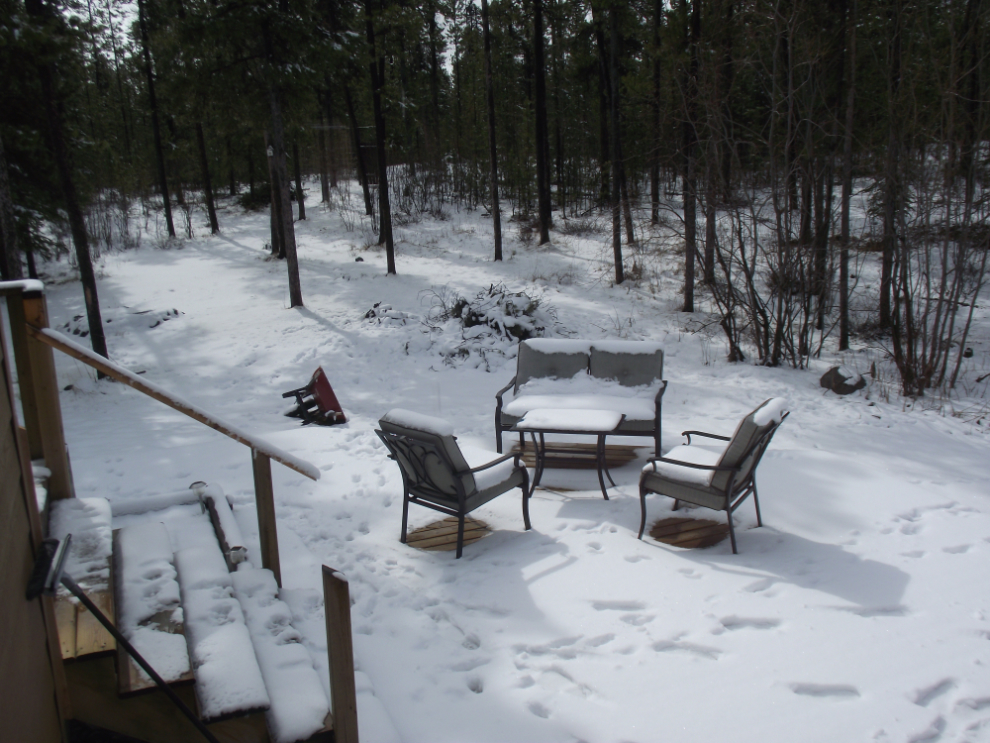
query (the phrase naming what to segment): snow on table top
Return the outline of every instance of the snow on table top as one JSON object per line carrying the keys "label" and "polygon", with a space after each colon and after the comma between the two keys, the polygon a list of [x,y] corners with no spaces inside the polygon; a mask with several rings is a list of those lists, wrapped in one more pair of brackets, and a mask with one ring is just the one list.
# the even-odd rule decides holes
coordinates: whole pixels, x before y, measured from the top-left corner
{"label": "snow on table top", "polygon": [[300,642],[302,637],[292,624],[292,610],[278,598],[279,590],[271,570],[248,568],[231,574],[235,595],[243,610],[254,648],[271,702],[270,707],[266,714],[269,729],[276,743],[287,743],[307,739],[322,728],[331,707],[309,652]]}
{"label": "snow on table top", "polygon": [[215,544],[210,546],[192,547],[175,552],[175,557],[185,614],[185,629],[196,679],[195,689],[201,713],[206,720],[247,710],[268,708],[270,700],[240,605],[233,594],[232,581],[219,547]]}
{"label": "snow on table top", "polygon": [[623,419],[623,414],[615,410],[603,409],[580,409],[534,408],[526,412],[524,417],[514,426],[520,430],[529,431],[550,430],[604,432],[613,431]]}
{"label": "snow on table top", "polygon": [[454,434],[454,428],[449,422],[441,418],[401,408],[393,408],[383,416],[382,420],[396,425],[441,436],[450,436]]}
{"label": "snow on table top", "polygon": [[[65,564],[65,572],[82,587],[91,590],[102,590],[108,588],[109,574],[109,560],[112,552],[111,511],[109,502],[104,498],[68,498],[55,500],[51,505],[49,529],[50,536],[62,540],[68,534],[72,534],[69,554]],[[60,586],[60,591],[66,590]]]}
{"label": "snow on table top", "polygon": [[[672,449],[663,455],[666,459],[672,459],[694,464],[709,466],[717,465],[723,452],[706,446],[696,446],[680,445]],[[655,471],[665,477],[687,483],[706,486],[711,484],[715,471],[691,468],[665,462],[656,461]],[[652,463],[643,467],[643,472],[651,472],[655,470]]]}

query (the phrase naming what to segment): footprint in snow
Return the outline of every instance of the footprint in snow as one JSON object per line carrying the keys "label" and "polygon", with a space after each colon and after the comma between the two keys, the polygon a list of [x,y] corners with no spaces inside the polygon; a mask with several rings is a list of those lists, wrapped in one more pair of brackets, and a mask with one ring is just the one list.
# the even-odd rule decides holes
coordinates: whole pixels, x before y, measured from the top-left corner
{"label": "footprint in snow", "polygon": [[607,633],[587,640],[585,644],[591,647],[599,647],[613,641],[616,636],[612,633]]}
{"label": "footprint in snow", "polygon": [[972,545],[966,544],[956,546],[948,547],[943,548],[943,552],[951,554],[963,554],[969,551]]}
{"label": "footprint in snow", "polygon": [[822,698],[843,699],[860,698],[860,693],[855,686],[843,684],[794,683],[789,686],[793,692],[798,695]]}
{"label": "footprint in snow", "polygon": [[956,684],[955,680],[951,678],[946,678],[929,687],[921,688],[916,691],[912,700],[917,706],[927,707],[935,700],[955,688]]}
{"label": "footprint in snow", "polygon": [[628,555],[623,558],[630,563],[636,563],[643,560],[647,560],[652,559],[647,556],[634,554],[632,555]]}
{"label": "footprint in snow", "polygon": [[749,584],[743,587],[743,591],[754,593],[764,591],[774,585],[775,581],[770,578],[764,578]]}
{"label": "footprint in snow", "polygon": [[722,651],[716,648],[678,641],[658,641],[652,645],[653,650],[657,652],[681,652],[703,658],[713,660],[717,660],[722,653]]}
{"label": "footprint in snow", "polygon": [[595,552],[600,552],[603,546],[598,542],[591,542],[587,544],[591,550]]}
{"label": "footprint in snow", "polygon": [[551,713],[549,709],[541,703],[533,701],[528,704],[527,707],[531,713],[541,718],[545,719],[549,718]]}
{"label": "footprint in snow", "polygon": [[934,743],[942,738],[942,735],[947,725],[945,720],[942,716],[938,716],[929,726],[926,730],[908,738],[908,743]]}
{"label": "footprint in snow", "polygon": [[467,679],[467,686],[469,690],[476,694],[482,693],[484,689],[484,685],[482,679],[476,676],[473,676]]}
{"label": "footprint in snow", "polygon": [[655,618],[654,615],[640,614],[628,614],[620,617],[620,620],[635,627],[639,627],[651,622]]}
{"label": "footprint in snow", "polygon": [[642,610],[646,608],[646,604],[638,601],[604,600],[592,601],[592,607],[597,611],[617,611],[632,612]]}
{"label": "footprint in snow", "polygon": [[713,630],[713,634],[719,634],[726,630],[733,631],[741,629],[752,629],[765,630],[774,629],[780,626],[780,620],[769,618],[747,618],[733,615],[719,619],[722,627],[717,627]]}

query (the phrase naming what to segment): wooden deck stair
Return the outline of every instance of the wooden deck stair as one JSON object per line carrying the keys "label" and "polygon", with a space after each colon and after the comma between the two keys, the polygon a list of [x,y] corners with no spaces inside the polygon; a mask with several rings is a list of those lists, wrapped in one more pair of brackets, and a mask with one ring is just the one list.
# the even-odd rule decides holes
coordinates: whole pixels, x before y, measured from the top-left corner
{"label": "wooden deck stair", "polygon": [[[86,609],[67,596],[56,601],[56,614],[63,659],[67,661],[66,670],[76,718],[91,725],[124,734],[149,743],[181,743],[201,739],[199,733],[138,666],[130,656]],[[242,743],[269,743],[274,738],[269,732],[265,709],[256,708],[206,721],[210,731],[221,740]],[[117,624],[115,609],[125,606],[125,576],[127,568],[121,547],[121,530],[116,528],[113,532],[113,553],[107,560],[109,587],[87,594]],[[231,547],[239,547],[240,535],[234,540],[224,530],[224,524],[231,525],[229,520],[217,517],[217,503],[210,503],[202,518],[212,525],[217,537],[217,547],[231,571],[236,571],[236,563],[231,562]],[[169,682],[169,687],[202,719],[195,687],[195,675],[192,669]],[[172,609],[156,613],[141,624],[158,632],[183,636],[185,628]],[[333,740],[332,716],[328,714],[323,728],[302,743],[328,743]],[[230,508],[224,499],[222,506]]]}

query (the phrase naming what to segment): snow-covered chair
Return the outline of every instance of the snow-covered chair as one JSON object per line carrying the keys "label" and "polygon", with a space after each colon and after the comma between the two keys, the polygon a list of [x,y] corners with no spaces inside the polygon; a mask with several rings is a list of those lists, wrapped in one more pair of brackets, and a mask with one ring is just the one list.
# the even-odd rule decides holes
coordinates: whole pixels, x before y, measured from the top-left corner
{"label": "snow-covered chair", "polygon": [[[758,526],[762,526],[755,476],[757,467],[776,430],[789,414],[784,399],[774,398],[766,401],[742,420],[731,437],[695,431],[684,431],[688,444],[673,448],[664,456],[653,459],[644,467],[640,479],[641,523],[638,537],[642,538],[646,524],[646,495],[652,492],[674,498],[674,511],[681,501],[694,505],[727,512],[729,533],[733,553],[737,553],[732,514],[749,495],[753,494]],[[691,435],[729,442],[723,447],[691,446]]]}
{"label": "snow-covered chair", "polygon": [[380,419],[377,433],[400,468],[404,486],[401,542],[406,543],[409,502],[416,503],[458,518],[457,559],[462,555],[465,519],[467,514],[502,494],[516,487],[521,489],[524,524],[528,531],[531,527],[528,508],[529,475],[518,454],[499,455],[475,447],[458,445],[451,424],[439,418],[396,408]]}

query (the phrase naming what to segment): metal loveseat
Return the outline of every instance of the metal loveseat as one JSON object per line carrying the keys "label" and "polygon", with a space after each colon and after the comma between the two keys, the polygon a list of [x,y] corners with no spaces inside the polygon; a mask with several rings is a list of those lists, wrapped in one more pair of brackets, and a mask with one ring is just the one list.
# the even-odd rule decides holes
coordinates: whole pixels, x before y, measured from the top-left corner
{"label": "metal loveseat", "polygon": [[649,437],[654,440],[655,454],[659,455],[661,448],[661,403],[667,384],[663,377],[663,348],[661,343],[644,341],[607,340],[595,341],[560,339],[531,339],[519,343],[516,376],[496,394],[495,426],[497,452],[502,452],[502,434],[507,431],[517,432],[514,426],[529,412],[535,410],[561,410],[616,411],[624,416],[612,435]]}

